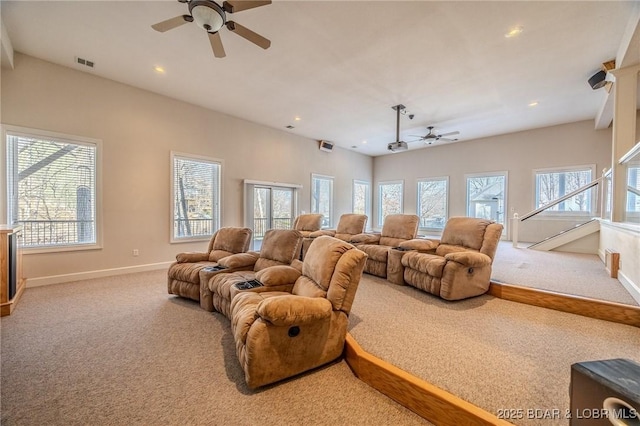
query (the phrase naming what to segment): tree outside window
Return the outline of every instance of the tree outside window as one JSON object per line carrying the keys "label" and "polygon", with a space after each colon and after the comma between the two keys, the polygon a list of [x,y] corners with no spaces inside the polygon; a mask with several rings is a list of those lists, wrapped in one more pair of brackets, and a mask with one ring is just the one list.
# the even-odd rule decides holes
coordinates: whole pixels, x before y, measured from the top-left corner
{"label": "tree outside window", "polygon": [[391,214],[401,214],[403,211],[403,181],[395,181],[391,182],[383,182],[379,183],[379,203],[378,226],[382,226],[384,222],[385,217]]}
{"label": "tree outside window", "polygon": [[420,223],[419,227],[425,229],[435,229],[440,230],[444,228],[448,215],[447,210],[448,182],[448,178],[431,178],[418,180],[417,191],[418,214],[420,218]]}
{"label": "tree outside window", "polygon": [[80,139],[74,140],[8,131],[6,137],[8,152],[7,160],[8,180],[8,210],[9,223],[23,225],[23,237],[21,243],[23,247],[38,248],[69,246],[95,245],[97,241],[96,210],[96,193],[97,157],[98,143]]}

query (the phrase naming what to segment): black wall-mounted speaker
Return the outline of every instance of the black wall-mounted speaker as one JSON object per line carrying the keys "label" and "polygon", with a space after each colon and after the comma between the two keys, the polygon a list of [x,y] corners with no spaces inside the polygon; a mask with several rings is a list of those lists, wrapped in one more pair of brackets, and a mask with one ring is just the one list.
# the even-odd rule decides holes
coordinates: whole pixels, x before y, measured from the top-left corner
{"label": "black wall-mounted speaker", "polygon": [[330,152],[331,152],[333,148],[333,144],[329,142],[324,140],[320,140],[319,143],[319,149],[323,151]]}
{"label": "black wall-mounted speaker", "polygon": [[626,359],[611,359],[605,360],[576,363],[571,366],[570,407],[569,417],[571,426],[607,426],[616,425],[635,426],[640,425],[640,364],[634,361]]}
{"label": "black wall-mounted speaker", "polygon": [[591,87],[595,90],[600,88],[604,86],[606,83],[606,73],[604,70],[600,70],[602,71],[599,71],[590,78],[589,78],[588,82]]}

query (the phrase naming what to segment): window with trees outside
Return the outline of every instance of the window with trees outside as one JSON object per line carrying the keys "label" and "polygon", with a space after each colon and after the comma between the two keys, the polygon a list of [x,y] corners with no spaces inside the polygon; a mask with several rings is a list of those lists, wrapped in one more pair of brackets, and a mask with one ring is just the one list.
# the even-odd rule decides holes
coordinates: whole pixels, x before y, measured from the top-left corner
{"label": "window with trees outside", "polygon": [[403,181],[391,181],[387,182],[379,182],[379,198],[378,221],[378,226],[383,226],[384,220],[385,217],[391,214],[401,214],[403,211]]}
{"label": "window with trees outside", "polygon": [[324,228],[332,226],[333,222],[333,181],[334,181],[333,177],[320,175],[316,174],[312,174],[311,197],[311,213],[319,213],[323,215],[322,226]]}
{"label": "window with trees outside", "polygon": [[505,225],[505,210],[506,202],[505,198],[506,190],[506,172],[501,173],[493,173],[470,175],[466,176],[467,184],[467,213],[469,217],[473,217],[493,220],[498,223]]}
{"label": "window with trees outside", "polygon": [[[593,167],[589,166],[576,167],[559,169],[543,169],[535,170],[535,207],[539,208],[568,194],[591,182],[593,173]],[[558,204],[547,209],[543,214],[581,215],[593,213],[592,206],[592,190],[586,190]]]}
{"label": "window with trees outside", "polygon": [[99,141],[25,129],[5,128],[7,151],[7,185],[8,223],[22,225],[23,229],[22,246],[26,248],[37,248],[58,250],[64,247],[94,247],[98,244],[97,207],[97,186]]}
{"label": "window with trees outside", "polygon": [[417,194],[418,214],[420,218],[420,222],[419,227],[423,229],[443,230],[448,216],[448,177],[440,177],[438,178],[431,178],[419,179],[417,183]]}
{"label": "window with trees outside", "polygon": [[172,151],[172,216],[173,220],[172,242],[190,239],[208,239],[220,227],[220,187],[221,165],[220,161],[203,157],[174,153]]}
{"label": "window with trees outside", "polygon": [[353,181],[352,204],[352,212],[356,214],[363,214],[370,218],[371,216],[371,188],[370,183],[366,181],[355,180]]}

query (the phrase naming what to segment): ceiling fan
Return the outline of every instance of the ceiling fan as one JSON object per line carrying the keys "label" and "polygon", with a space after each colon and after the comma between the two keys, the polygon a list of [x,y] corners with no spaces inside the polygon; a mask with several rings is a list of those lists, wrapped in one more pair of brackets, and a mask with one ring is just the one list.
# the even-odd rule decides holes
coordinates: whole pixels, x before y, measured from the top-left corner
{"label": "ceiling fan", "polygon": [[405,151],[409,148],[407,142],[401,141],[399,136],[400,128],[400,116],[401,112],[405,110],[405,106],[401,104],[395,106],[393,106],[392,109],[396,110],[397,119],[396,122],[396,142],[388,144],[388,150],[395,153],[396,152]]}
{"label": "ceiling fan", "polygon": [[153,29],[160,32],[164,32],[190,22],[195,22],[198,26],[206,31],[215,57],[220,58],[227,56],[220,37],[219,30],[226,26],[228,30],[235,33],[249,41],[264,49],[270,48],[271,41],[241,25],[233,21],[227,20],[227,13],[230,14],[270,4],[272,0],[262,1],[236,0],[223,1],[222,6],[211,0],[177,0],[181,3],[188,3],[189,15],[181,15],[152,25]]}
{"label": "ceiling fan", "polygon": [[425,143],[430,144],[434,142],[439,140],[448,141],[457,141],[457,138],[449,138],[448,136],[458,135],[461,132],[457,131],[441,134],[437,134],[433,133],[434,126],[427,126],[428,134],[423,136],[417,135],[411,135],[420,138],[416,140],[417,141],[425,141]]}

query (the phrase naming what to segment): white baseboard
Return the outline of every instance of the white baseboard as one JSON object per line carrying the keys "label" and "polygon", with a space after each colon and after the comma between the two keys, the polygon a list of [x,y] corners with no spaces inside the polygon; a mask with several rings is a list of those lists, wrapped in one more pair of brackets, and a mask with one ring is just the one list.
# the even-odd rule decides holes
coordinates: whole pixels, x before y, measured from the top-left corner
{"label": "white baseboard", "polygon": [[636,301],[640,305],[640,287],[632,281],[625,275],[623,271],[618,271],[618,279],[619,281]]}
{"label": "white baseboard", "polygon": [[82,280],[133,273],[150,271],[168,268],[173,262],[169,261],[170,262],[165,262],[109,269],[90,271],[68,274],[34,278],[27,278],[26,284],[27,288],[63,283]]}

